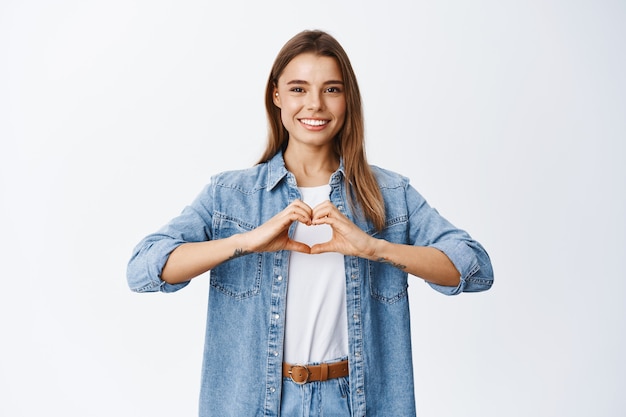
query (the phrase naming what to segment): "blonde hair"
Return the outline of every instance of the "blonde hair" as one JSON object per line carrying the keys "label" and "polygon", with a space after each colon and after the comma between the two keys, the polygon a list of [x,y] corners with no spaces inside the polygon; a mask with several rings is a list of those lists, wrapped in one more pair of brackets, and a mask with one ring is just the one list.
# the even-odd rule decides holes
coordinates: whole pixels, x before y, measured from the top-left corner
{"label": "blonde hair", "polygon": [[265,98],[266,110],[269,124],[268,143],[259,163],[266,162],[286,147],[289,135],[282,123],[280,109],[274,104],[273,93],[280,76],[290,61],[300,54],[309,53],[334,58],[339,65],[343,78],[346,101],[346,115],[344,124],[334,141],[336,154],[343,158],[347,195],[354,209],[355,198],[366,218],[370,220],[379,231],[385,225],[385,209],[382,196],[374,175],[366,158],[364,143],[364,125],[360,91],[356,78],[347,54],[335,38],[323,31],[303,31],[295,36],[286,43],[276,57],[267,82]]}

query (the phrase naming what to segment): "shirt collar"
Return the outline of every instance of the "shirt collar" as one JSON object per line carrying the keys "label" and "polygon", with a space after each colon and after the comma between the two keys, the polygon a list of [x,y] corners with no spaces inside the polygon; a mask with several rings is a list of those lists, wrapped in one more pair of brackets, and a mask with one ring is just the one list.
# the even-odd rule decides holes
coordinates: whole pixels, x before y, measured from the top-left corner
{"label": "shirt collar", "polygon": [[[283,156],[283,152],[281,150],[267,162],[269,171],[268,178],[268,190],[274,189],[280,182],[284,178],[289,174],[289,171],[286,169]],[[331,185],[339,181],[345,177],[345,172],[343,158],[340,158],[340,165],[336,172],[331,176],[330,183]]]}

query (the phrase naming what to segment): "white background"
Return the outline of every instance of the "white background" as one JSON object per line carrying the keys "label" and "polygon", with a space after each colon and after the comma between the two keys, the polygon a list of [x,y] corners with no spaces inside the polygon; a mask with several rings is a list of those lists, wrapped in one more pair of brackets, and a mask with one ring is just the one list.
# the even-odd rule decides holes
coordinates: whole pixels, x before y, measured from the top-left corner
{"label": "white background", "polygon": [[4,0],[0,6],[0,282],[0,416],[192,416],[196,414],[208,284],[205,275],[177,294],[132,294],[126,286],[125,269],[134,244],[183,210],[215,172],[253,165],[264,147],[266,127],[262,93],[271,63],[283,43],[304,28],[326,29],[342,43],[352,60],[364,96],[369,162],[403,173],[443,215],[482,242],[493,259],[497,282],[490,292],[445,298],[415,278],[410,289],[418,413],[421,417],[510,416],[624,416],[626,279],[622,264],[626,253],[626,58],[626,4],[616,0],[404,1],[233,1],[229,2],[129,0],[73,1]]}

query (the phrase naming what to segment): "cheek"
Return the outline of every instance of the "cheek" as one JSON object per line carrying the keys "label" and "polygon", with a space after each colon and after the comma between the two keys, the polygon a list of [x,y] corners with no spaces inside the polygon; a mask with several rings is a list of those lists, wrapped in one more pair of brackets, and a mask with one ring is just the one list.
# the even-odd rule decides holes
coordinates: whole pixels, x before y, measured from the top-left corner
{"label": "cheek", "polygon": [[339,107],[335,113],[335,114],[337,118],[341,123],[343,126],[344,120],[345,122],[346,110],[346,106],[344,105],[340,107]]}
{"label": "cheek", "polygon": [[294,116],[298,113],[299,107],[295,102],[288,100],[283,100],[281,108],[281,119],[283,122],[283,124],[291,122]]}
{"label": "cheek", "polygon": [[345,117],[347,105],[344,98],[343,100],[338,100],[333,103],[332,104],[332,109],[333,113],[338,119],[342,119],[342,121]]}
{"label": "cheek", "polygon": [[283,119],[288,117],[288,115],[292,114],[292,111],[288,103],[283,101],[280,110],[281,118],[283,118]]}
{"label": "cheek", "polygon": [[287,98],[285,98],[281,97],[280,105],[281,113],[282,114],[287,114],[292,112],[293,106],[293,102]]}
{"label": "cheek", "polygon": [[283,127],[289,131],[291,131],[294,122],[293,121],[293,112],[289,110],[289,108],[283,105],[283,106],[280,110],[280,117]]}
{"label": "cheek", "polygon": [[289,120],[284,110],[282,108],[280,114],[281,121],[284,127],[287,127],[289,124]]}

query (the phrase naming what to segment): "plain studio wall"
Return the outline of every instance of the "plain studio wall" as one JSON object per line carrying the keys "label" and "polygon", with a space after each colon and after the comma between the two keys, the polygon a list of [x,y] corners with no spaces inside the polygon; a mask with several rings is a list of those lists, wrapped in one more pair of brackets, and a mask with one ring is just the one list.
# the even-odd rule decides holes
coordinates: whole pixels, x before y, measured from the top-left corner
{"label": "plain studio wall", "polygon": [[449,298],[436,293],[416,277],[410,285],[417,409],[420,417],[515,416],[622,416],[624,411],[626,283],[622,262],[626,254],[626,64],[624,52],[626,5],[618,1],[365,1],[273,2],[4,0],[0,5],[0,276],[0,416],[196,416],[208,286],[206,275],[176,294],[132,294],[126,286],[125,269],[134,244],[183,210],[215,172],[254,165],[265,143],[264,86],[273,59],[284,42],[302,29],[321,28],[336,36],[351,57],[364,98],[369,162],[403,173],[440,213],[484,243],[492,258],[497,279],[492,291]]}

